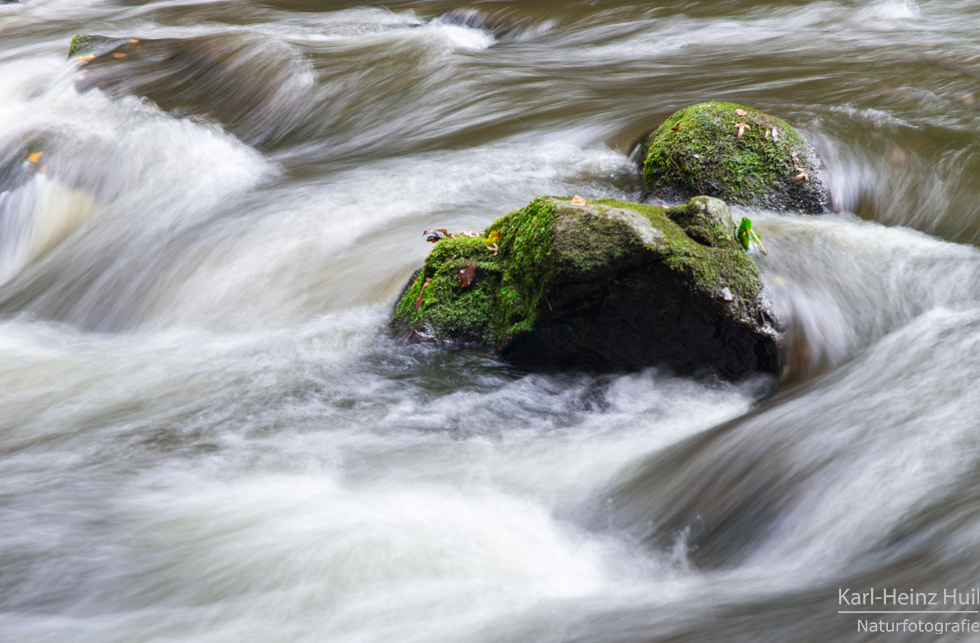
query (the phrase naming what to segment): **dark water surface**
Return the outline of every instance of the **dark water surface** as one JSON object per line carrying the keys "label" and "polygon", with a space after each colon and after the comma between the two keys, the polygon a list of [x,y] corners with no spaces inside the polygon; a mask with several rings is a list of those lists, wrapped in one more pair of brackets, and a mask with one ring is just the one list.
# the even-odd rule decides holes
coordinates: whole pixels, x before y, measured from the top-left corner
{"label": "dark water surface", "polygon": [[[839,609],[882,609],[882,591],[937,593],[937,605],[904,609],[978,610],[980,605],[943,602],[944,592],[980,588],[980,110],[980,4],[963,0],[627,2],[346,3],[310,0],[117,2],[34,0],[0,7],[0,640],[80,641],[541,642],[967,640],[980,634],[863,633],[860,619],[952,625],[980,614],[853,615]],[[430,248],[421,237],[425,228],[476,230],[541,194],[640,198],[639,176],[628,158],[632,143],[678,108],[711,99],[737,101],[786,118],[818,148],[840,212],[812,218],[746,210],[770,253],[757,258],[779,308],[793,323],[793,377],[772,397],[772,381],[690,380],[659,370],[615,376],[528,374],[474,351],[403,345],[385,332],[389,305]],[[128,59],[85,72],[65,56],[76,33],[172,41],[210,62],[204,82],[191,59]],[[873,589],[875,606],[842,606],[838,592]]]}

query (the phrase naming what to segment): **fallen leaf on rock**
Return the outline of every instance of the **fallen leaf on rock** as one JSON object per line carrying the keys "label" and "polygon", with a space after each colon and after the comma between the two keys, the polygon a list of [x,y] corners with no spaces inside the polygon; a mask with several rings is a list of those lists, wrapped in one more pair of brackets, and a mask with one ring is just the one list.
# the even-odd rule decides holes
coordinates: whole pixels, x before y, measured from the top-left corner
{"label": "fallen leaf on rock", "polygon": [[730,302],[734,301],[734,297],[731,291],[728,287],[724,287],[721,292],[723,298],[725,302]]}
{"label": "fallen leaf on rock", "polygon": [[795,183],[800,180],[809,181],[808,176],[805,171],[801,168],[797,166],[796,171],[799,173],[790,182]]}
{"label": "fallen leaf on rock", "polygon": [[495,243],[494,242],[493,244],[486,246],[488,250],[492,250],[493,252],[493,256],[497,256],[499,251],[499,246]]}
{"label": "fallen leaf on rock", "polygon": [[764,137],[767,139],[768,139],[770,135],[770,131],[767,129],[766,128]]}
{"label": "fallen leaf on rock", "polygon": [[665,210],[669,209],[669,206],[665,205],[659,205],[660,208]]}
{"label": "fallen leaf on rock", "polygon": [[752,128],[747,124],[739,122],[734,127],[738,129],[737,139],[741,139],[745,131],[751,131]]}
{"label": "fallen leaf on rock", "polygon": [[435,243],[445,237],[449,235],[444,229],[426,229],[423,234],[427,242]]}
{"label": "fallen leaf on rock", "polygon": [[571,199],[570,204],[578,206],[583,206],[587,204],[585,199],[577,195],[576,195]]}
{"label": "fallen leaf on rock", "polygon": [[483,241],[489,243],[494,243],[500,240],[500,230],[495,228]]}
{"label": "fallen leaf on rock", "polygon": [[675,125],[670,129],[673,131],[678,131],[679,129],[679,123]]}
{"label": "fallen leaf on rock", "polygon": [[459,270],[459,283],[461,288],[465,288],[469,286],[474,282],[476,266],[475,262],[471,262]]}
{"label": "fallen leaf on rock", "polygon": [[739,108],[735,110],[736,115],[741,116],[745,116],[747,113],[747,111],[743,109]]}
{"label": "fallen leaf on rock", "polygon": [[32,163],[36,163],[43,157],[44,153],[43,151],[39,151],[33,153],[28,156],[28,162]]}
{"label": "fallen leaf on rock", "polygon": [[774,142],[778,142],[778,138],[779,138],[777,129],[774,126],[772,129],[772,134],[773,140]]}
{"label": "fallen leaf on rock", "polygon": [[422,287],[419,294],[415,300],[414,307],[415,311],[418,312],[423,304],[424,298],[424,294],[425,290],[430,284],[432,280],[431,278],[427,278]]}

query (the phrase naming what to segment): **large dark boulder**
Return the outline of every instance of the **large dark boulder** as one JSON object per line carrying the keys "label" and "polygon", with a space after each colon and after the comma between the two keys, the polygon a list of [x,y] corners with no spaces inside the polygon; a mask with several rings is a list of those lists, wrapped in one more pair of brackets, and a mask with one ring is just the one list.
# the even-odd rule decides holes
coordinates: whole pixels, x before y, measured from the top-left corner
{"label": "large dark boulder", "polygon": [[640,159],[645,187],[650,194],[666,200],[682,200],[697,195],[715,196],[732,204],[758,206],[778,211],[823,213],[829,204],[829,194],[820,178],[818,157],[804,138],[783,120],[748,107],[731,103],[710,102],[686,108],[673,114],[640,144]]}
{"label": "large dark boulder", "polygon": [[536,367],[613,370],[665,365],[683,373],[712,370],[730,379],[756,372],[778,373],[779,335],[772,310],[763,296],[757,266],[733,239],[734,225],[724,201],[701,196],[671,210],[605,198],[578,206],[563,198],[541,198],[497,220],[477,237],[442,238],[396,304],[392,325],[416,339],[482,343],[510,362]]}

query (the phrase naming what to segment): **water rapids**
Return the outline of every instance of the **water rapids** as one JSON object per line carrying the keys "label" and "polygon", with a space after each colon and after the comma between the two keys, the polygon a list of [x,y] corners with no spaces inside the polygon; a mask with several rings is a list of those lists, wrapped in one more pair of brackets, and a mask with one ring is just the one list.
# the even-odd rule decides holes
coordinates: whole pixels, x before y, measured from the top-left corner
{"label": "water rapids", "polygon": [[[493,1],[473,4],[316,0],[25,0],[0,6],[0,640],[97,642],[706,642],[864,641],[880,627],[919,623],[886,636],[895,641],[967,640],[980,600],[944,602],[944,591],[976,596],[980,581],[980,133],[975,1],[957,0]],[[773,380],[684,379],[660,369],[617,375],[527,373],[478,350],[404,344],[385,330],[391,303],[430,248],[421,237],[426,228],[477,230],[538,195],[642,197],[631,145],[678,108],[709,100],[733,100],[788,119],[816,146],[839,212],[815,217],[746,210],[770,252],[758,262],[791,331],[792,374],[775,393]],[[160,52],[86,76],[66,57],[69,40],[79,32],[178,43],[210,62],[202,81],[194,59],[168,59]],[[938,606],[882,604],[883,591],[936,594]],[[930,611],[911,615],[841,614],[860,610]],[[877,594],[878,602],[851,606],[852,592]]]}

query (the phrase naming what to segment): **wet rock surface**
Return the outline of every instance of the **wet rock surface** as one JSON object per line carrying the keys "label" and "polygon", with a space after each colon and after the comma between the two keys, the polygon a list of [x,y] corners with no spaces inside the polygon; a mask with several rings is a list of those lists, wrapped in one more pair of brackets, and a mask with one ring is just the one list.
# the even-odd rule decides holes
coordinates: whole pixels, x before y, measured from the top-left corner
{"label": "wet rock surface", "polygon": [[[496,221],[478,236],[440,240],[395,307],[392,325],[416,339],[481,343],[512,363],[545,369],[628,370],[663,364],[681,373],[712,371],[732,380],[754,372],[777,373],[780,337],[771,308],[763,295],[757,266],[734,240],[732,219],[724,202],[702,196],[670,210],[604,198],[577,206],[565,198],[540,198]],[[465,270],[474,277],[465,287],[459,275]]]}
{"label": "wet rock surface", "polygon": [[731,103],[704,103],[680,110],[672,115],[640,144],[640,159],[645,187],[652,196],[671,201],[703,194],[720,198],[731,204],[758,206],[778,211],[823,213],[829,205],[829,193],[820,178],[819,159],[805,139],[783,120],[748,107]]}

